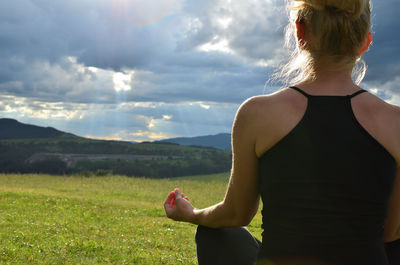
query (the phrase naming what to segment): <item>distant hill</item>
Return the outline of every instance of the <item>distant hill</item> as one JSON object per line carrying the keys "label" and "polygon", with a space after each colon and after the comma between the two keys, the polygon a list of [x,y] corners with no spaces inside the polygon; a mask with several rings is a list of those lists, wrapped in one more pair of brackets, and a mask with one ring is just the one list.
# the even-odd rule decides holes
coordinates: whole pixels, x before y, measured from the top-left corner
{"label": "distant hill", "polygon": [[158,141],[159,142],[167,142],[188,146],[201,146],[212,147],[220,149],[227,151],[231,151],[231,134],[227,133],[219,133],[221,134],[203,136],[193,137],[184,137],[165,139]]}
{"label": "distant hill", "polygon": [[51,127],[42,127],[21,123],[14,119],[2,118],[0,121],[0,139],[22,139],[45,138],[54,138],[64,136],[69,136],[74,137],[74,135],[63,132],[55,129]]}
{"label": "distant hill", "polygon": [[24,124],[12,119],[0,119],[0,173],[32,173],[97,175],[112,174],[158,178],[166,178],[227,172],[231,167],[231,152],[210,147],[194,146],[184,146],[167,142],[159,142],[133,143],[121,141],[111,141],[90,139],[63,132],[53,128]]}

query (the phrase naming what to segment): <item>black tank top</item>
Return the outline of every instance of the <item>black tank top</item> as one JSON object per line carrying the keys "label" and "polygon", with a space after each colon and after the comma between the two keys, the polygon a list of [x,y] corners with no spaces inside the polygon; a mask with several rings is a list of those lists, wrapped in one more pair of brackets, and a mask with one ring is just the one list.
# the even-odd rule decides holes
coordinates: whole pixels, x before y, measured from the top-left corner
{"label": "black tank top", "polygon": [[263,205],[263,241],[258,260],[270,259],[280,265],[279,261],[285,261],[292,265],[304,264],[311,265],[387,265],[383,244],[383,230],[390,196],[396,173],[396,161],[386,149],[366,131],[356,118],[352,110],[351,98],[368,91],[362,90],[347,96],[334,96],[310,95],[295,87],[291,87],[307,97],[308,101],[306,111],[299,123],[285,136],[259,158],[259,184]]}

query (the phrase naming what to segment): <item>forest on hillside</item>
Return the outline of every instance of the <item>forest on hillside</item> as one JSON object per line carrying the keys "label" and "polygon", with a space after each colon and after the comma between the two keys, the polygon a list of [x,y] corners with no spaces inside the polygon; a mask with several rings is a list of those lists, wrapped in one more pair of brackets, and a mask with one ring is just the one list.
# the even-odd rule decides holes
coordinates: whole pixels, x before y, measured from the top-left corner
{"label": "forest on hillside", "polygon": [[39,173],[69,175],[74,174],[81,174],[86,176],[97,175],[117,174],[129,176],[156,178],[168,178],[180,176],[217,173],[229,171],[231,167],[231,153],[211,147],[183,146],[171,143],[148,143],[133,144],[128,142],[95,140],[72,136],[62,136],[64,137],[28,139],[6,139],[0,140],[0,173]]}

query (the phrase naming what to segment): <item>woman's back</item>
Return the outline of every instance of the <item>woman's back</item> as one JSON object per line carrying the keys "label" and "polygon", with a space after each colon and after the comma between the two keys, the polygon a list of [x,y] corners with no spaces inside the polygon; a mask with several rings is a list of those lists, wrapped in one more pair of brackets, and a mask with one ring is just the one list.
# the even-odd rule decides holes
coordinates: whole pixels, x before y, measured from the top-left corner
{"label": "woman's back", "polygon": [[[358,87],[365,74],[366,67],[355,67],[372,42],[371,23],[371,5],[369,0],[289,0],[288,5],[290,13],[286,43],[293,43],[292,56],[277,75],[281,83],[298,84],[299,88],[287,88],[271,95],[255,97],[243,103],[237,112],[232,130],[233,163],[228,188],[223,201],[208,208],[197,210],[188,202],[181,200],[179,192],[170,194],[164,205],[168,215],[177,220],[187,220],[200,225],[196,237],[200,264],[219,264],[216,260],[223,262],[230,256],[233,261],[226,264],[252,264],[258,252],[258,261],[262,264],[289,265],[378,265],[399,264],[399,257],[393,254],[398,250],[400,233],[400,108],[389,104]],[[260,195],[263,201],[263,241],[259,250],[259,242],[243,229],[226,230],[221,228],[247,225],[257,212]],[[181,203],[175,209],[169,205],[173,198]],[[384,242],[395,242],[388,248],[384,249]],[[213,231],[203,227],[219,228]]]}
{"label": "woman's back", "polygon": [[[289,88],[273,95],[253,99],[257,109],[258,131],[256,147],[259,159],[260,193],[264,202],[263,215],[264,236],[259,258],[268,258],[276,261],[289,258],[312,258],[316,261],[330,262],[334,264],[386,264],[386,258],[383,246],[383,227],[389,198],[396,172],[396,162],[399,151],[396,146],[395,127],[388,126],[382,127],[382,122],[393,125],[398,118],[398,109],[363,91],[348,96],[335,94],[330,96],[315,96],[308,94],[297,88]],[[374,110],[373,117],[370,109]]]}
{"label": "woman's back", "polygon": [[[253,111],[258,121],[250,121],[253,123],[258,123],[257,132],[257,143],[255,147],[258,158],[265,152],[278,142],[296,126],[303,117],[307,108],[308,101],[307,97],[290,88],[286,88],[267,96],[260,96],[252,98],[253,104]],[[399,135],[400,107],[389,104],[370,93],[363,93],[352,98],[351,103],[352,109],[357,120],[363,128],[387,150],[396,160],[400,165],[400,146]],[[349,95],[361,89],[362,88],[355,88],[343,93],[337,92],[333,93],[327,92],[322,92],[318,89],[304,89],[301,87],[302,90],[310,95]]]}

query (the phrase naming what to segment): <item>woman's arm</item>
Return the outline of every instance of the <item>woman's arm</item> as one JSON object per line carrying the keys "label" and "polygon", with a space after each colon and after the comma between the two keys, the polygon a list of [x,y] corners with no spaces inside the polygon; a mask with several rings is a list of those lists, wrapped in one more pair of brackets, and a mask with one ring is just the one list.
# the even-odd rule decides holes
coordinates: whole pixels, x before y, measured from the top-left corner
{"label": "woman's arm", "polygon": [[252,219],[257,212],[260,198],[258,188],[258,160],[255,151],[255,135],[256,117],[255,112],[256,106],[251,99],[242,104],[236,115],[232,131],[233,164],[230,178],[226,194],[223,201],[210,207],[203,209],[196,209],[186,200],[181,198],[180,191],[175,192],[176,202],[176,206],[172,207],[170,204],[173,195],[170,194],[164,204],[165,209],[168,217],[175,220],[188,222],[209,227],[230,227],[247,225]]}
{"label": "woman's arm", "polygon": [[394,114],[392,126],[394,126],[394,130],[393,137],[394,141],[393,144],[395,152],[394,156],[397,162],[397,168],[396,175],[392,192],[391,196],[389,201],[388,214],[385,225],[384,232],[384,241],[389,242],[394,241],[400,239],[400,140],[399,136],[400,132],[400,107],[398,106],[391,105]]}
{"label": "woman's arm", "polygon": [[387,242],[396,241],[394,240],[400,239],[400,165],[397,169],[397,172],[392,192],[391,197],[389,203],[388,214],[385,225],[384,232],[384,241]]}

